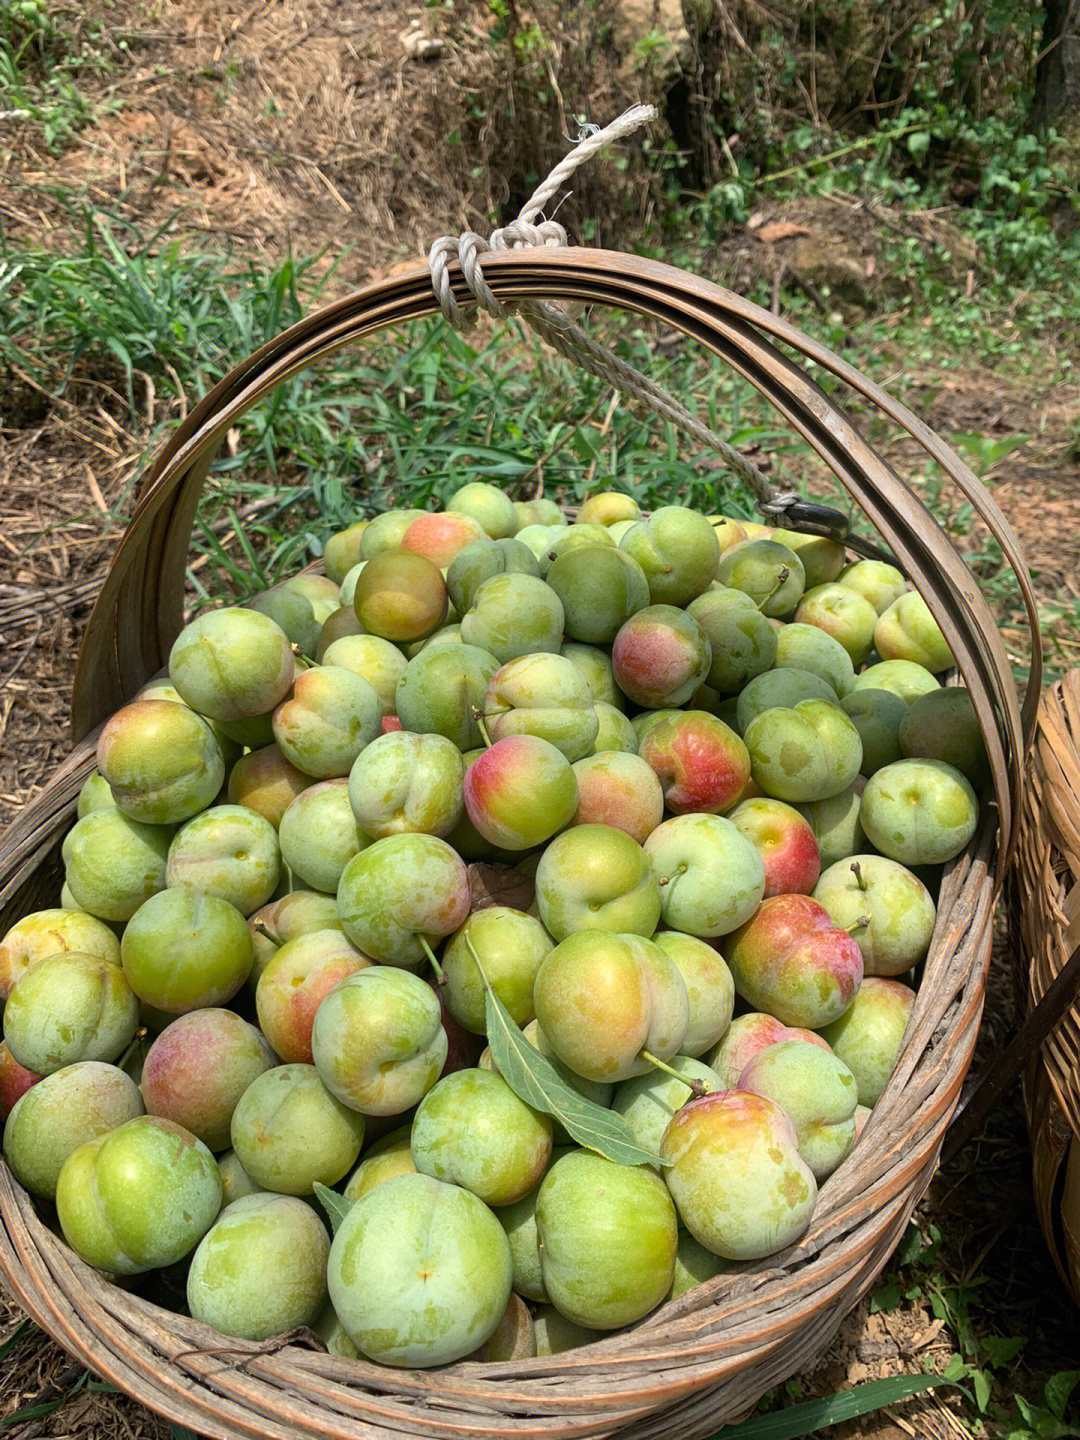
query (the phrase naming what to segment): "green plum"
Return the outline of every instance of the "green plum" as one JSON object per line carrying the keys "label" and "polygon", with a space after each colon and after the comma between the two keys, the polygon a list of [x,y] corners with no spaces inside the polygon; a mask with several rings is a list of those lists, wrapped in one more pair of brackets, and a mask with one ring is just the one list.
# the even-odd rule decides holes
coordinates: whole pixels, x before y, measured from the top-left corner
{"label": "green plum", "polygon": [[436,733],[448,739],[462,752],[478,746],[483,742],[477,717],[483,710],[487,687],[500,665],[494,656],[472,644],[429,647],[410,660],[397,688],[395,706],[404,730],[420,733]]}
{"label": "green plum", "polygon": [[454,850],[442,838],[418,833],[388,835],[358,853],[346,864],[338,888],[339,909],[344,931],[364,954],[385,963],[415,968],[423,964],[432,943],[460,928],[470,908],[469,882],[465,866]]}
{"label": "green plum", "polygon": [[265,904],[276,889],[281,873],[281,851],[277,832],[269,821],[248,807],[236,805],[218,805],[205,810],[182,826],[169,846],[166,869],[166,887],[191,889],[226,900],[246,916]]}
{"label": "green plum", "polygon": [[133,1080],[115,1065],[86,1060],[60,1069],[38,1082],[15,1102],[3,1132],[3,1155],[16,1180],[37,1197],[53,1200],[59,1175],[67,1157],[84,1144],[145,1113],[142,1098]]}
{"label": "green plum", "polygon": [[316,1182],[332,1187],[350,1171],[358,1158],[364,1133],[364,1117],[335,1098],[324,1085],[313,1065],[287,1064],[266,1071],[250,1084],[234,1110],[231,1125],[232,1148],[246,1173],[265,1190],[292,1195],[312,1195]]}
{"label": "green plum", "polygon": [[459,749],[442,735],[397,731],[379,736],[361,753],[350,771],[348,790],[350,804],[360,830],[372,840],[409,832],[420,832],[445,837],[454,829],[462,817],[464,764]]}
{"label": "green plum", "polygon": [[391,966],[371,966],[342,981],[325,997],[316,1014],[310,1042],[316,1068],[329,1093],[349,1108],[368,1115],[398,1115],[418,1103],[436,1082],[447,1058],[447,1037],[441,1021],[440,1004],[431,987],[415,975]]}
{"label": "green plum", "polygon": [[171,827],[145,825],[129,819],[118,810],[96,811],[77,821],[64,839],[62,855],[66,868],[66,883],[73,897],[86,912],[106,921],[129,921],[144,901],[165,888],[167,851],[173,832]]}
{"label": "green plum", "polygon": [[288,806],[281,818],[279,832],[282,856],[293,876],[316,891],[335,895],[346,864],[369,844],[368,837],[359,830],[350,801],[349,782],[344,778],[336,778],[311,785],[300,792]]}
{"label": "green plum", "polygon": [[961,772],[938,760],[905,759],[884,767],[869,778],[861,800],[860,821],[868,840],[884,855],[909,867],[944,863],[958,855],[974,836],[979,821],[979,803],[969,782]]}
{"label": "green plum", "polygon": [[518,1025],[526,1025],[533,1017],[533,986],[541,965],[555,943],[537,918],[502,905],[474,911],[447,943],[441,961],[445,978],[444,1003],[455,1020],[473,1034],[485,1034],[485,988],[480,976],[481,967],[490,986]]}
{"label": "green plum", "polygon": [[412,1125],[411,1152],[418,1171],[470,1190],[492,1208],[517,1201],[536,1187],[548,1164],[552,1145],[551,1119],[523,1103],[499,1074],[481,1069],[462,1069],[445,1076],[422,1098]]}
{"label": "green plum", "polygon": [[509,1245],[501,1225],[489,1209],[471,1192],[422,1174],[398,1176],[381,1184],[357,1201],[340,1226],[331,1246],[328,1269],[329,1294],[340,1322],[361,1353],[382,1364],[420,1368],[448,1364],[473,1352],[495,1332],[510,1298],[512,1275]]}
{"label": "green plum", "polygon": [[65,1162],[57,1181],[56,1204],[63,1236],[80,1258],[99,1269],[118,1275],[133,1275],[175,1264],[193,1250],[219,1213],[222,1196],[220,1173],[209,1149],[182,1127],[157,1116],[140,1116],[76,1149]]}
{"label": "green plum", "polygon": [[288,636],[272,619],[254,610],[236,607],[204,612],[184,628],[173,645],[169,659],[169,673],[173,684],[189,706],[211,720],[230,721],[266,714],[284,699],[293,683],[296,668]]}
{"label": "green plum", "polygon": [[168,889],[146,900],[128,923],[121,942],[122,965],[131,988],[139,998],[155,1008],[172,1013],[222,1005],[241,989],[251,970],[254,959],[253,938],[242,914],[225,900],[187,889]]}
{"label": "green plum", "polygon": [[186,1291],[191,1317],[225,1335],[258,1342],[313,1322],[326,1299],[326,1268],[331,1243],[326,1229],[309,1204],[287,1195],[257,1193],[238,1199],[224,1209],[196,1248],[188,1273]]}
{"label": "green plum", "polygon": [[464,645],[477,647],[495,656],[501,665],[521,655],[545,652],[558,653],[564,634],[564,610],[558,596],[545,582],[535,576],[518,572],[495,575],[482,583],[474,593],[472,606],[461,617],[461,634]]}
{"label": "green plum", "polygon": [[586,1151],[574,1151],[559,1159],[544,1178],[536,1204],[536,1218],[545,1290],[560,1312],[574,1323],[596,1329],[616,1329],[640,1319],[664,1300],[673,1279],[678,1240],[678,1223],[674,1206],[663,1181],[650,1168],[625,1166]]}

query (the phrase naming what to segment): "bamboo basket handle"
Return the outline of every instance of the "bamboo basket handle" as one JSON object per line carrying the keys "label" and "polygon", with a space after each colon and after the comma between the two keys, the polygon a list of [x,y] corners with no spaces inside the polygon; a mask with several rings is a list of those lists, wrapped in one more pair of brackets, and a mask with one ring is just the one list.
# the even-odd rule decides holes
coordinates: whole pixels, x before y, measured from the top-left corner
{"label": "bamboo basket handle", "polygon": [[[972,698],[987,747],[1000,823],[999,878],[1010,861],[1016,840],[1024,758],[1033,730],[1041,679],[1041,653],[1035,597],[1014,533],[991,495],[955,452],[901,404],[828,350],[760,307],[710,282],[656,261],[603,250],[541,248],[497,251],[483,257],[483,276],[490,293],[503,303],[545,299],[611,306],[659,320],[703,344],[757,389],[831,470],[894,553],[941,627]],[[135,508],[94,607],[79,656],[72,706],[72,733],[78,741],[129,698],[163,664],[182,625],[185,572],[196,507],[207,474],[228,430],[248,409],[288,378],[370,333],[433,315],[438,307],[427,266],[421,264],[315,311],[249,357],[219,382],[164,443],[140,488]],[[903,428],[960,488],[1002,548],[1023,597],[1032,641],[1030,680],[1022,711],[996,621],[968,568],[926,508],[803,367],[777,347],[776,341],[833,375]],[[458,265],[447,267],[454,298],[463,310],[476,304]]]}

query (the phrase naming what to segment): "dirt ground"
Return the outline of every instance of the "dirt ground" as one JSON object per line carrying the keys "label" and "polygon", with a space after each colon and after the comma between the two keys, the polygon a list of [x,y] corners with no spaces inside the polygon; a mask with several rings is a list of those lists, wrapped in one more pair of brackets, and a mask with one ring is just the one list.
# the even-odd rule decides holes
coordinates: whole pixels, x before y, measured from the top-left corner
{"label": "dirt ground", "polygon": [[[500,142],[490,123],[470,114],[469,96],[494,86],[482,7],[446,35],[435,59],[415,59],[408,33],[437,34],[430,6],[402,6],[387,0],[273,0],[90,4],[66,22],[77,30],[101,20],[112,71],[98,83],[119,98],[57,158],[46,153],[32,130],[0,119],[0,213],[7,234],[62,246],[70,240],[58,187],[151,226],[183,209],[185,228],[230,242],[236,253],[272,261],[285,253],[352,248],[338,278],[350,286],[421,250],[437,233],[484,226],[524,198],[527,166],[484,167]],[[8,822],[35,796],[65,752],[71,675],[81,632],[117,536],[109,514],[134,477],[147,434],[176,411],[150,395],[142,425],[131,429],[108,394],[89,391],[0,434],[0,822]],[[1075,1365],[1074,1316],[1043,1249],[1032,1209],[1022,1117],[1013,1096],[987,1133],[935,1179],[919,1217],[948,1235],[948,1265],[956,1280],[981,1278],[1015,1333],[1029,1334],[1026,1380]],[[960,370],[926,366],[916,374],[924,418],[939,431],[1034,437],[996,469],[994,493],[1018,531],[1046,607],[1080,599],[1080,558],[1075,534],[1080,472],[1067,447],[1076,391],[973,365]],[[889,1314],[871,1314],[865,1304],[849,1317],[819,1367],[802,1381],[809,1395],[947,1360],[956,1343],[925,1293]],[[60,1409],[10,1430],[12,1437],[167,1438],[168,1427],[126,1399],[82,1389]],[[11,1350],[0,1374],[0,1417],[66,1393],[78,1376],[63,1352],[34,1333]],[[941,1391],[834,1433],[887,1439],[964,1436],[963,1398]],[[1013,1023],[1009,954],[1001,942],[980,1047],[982,1064],[998,1053]],[[745,288],[762,274],[762,245],[749,233],[722,256],[732,288]],[[881,230],[862,216],[845,226],[848,252],[872,256],[882,250]],[[595,101],[596,115],[613,115],[634,93],[617,66]],[[443,162],[445,136],[466,132],[475,148],[467,163]],[[821,215],[788,208],[766,218],[825,228]],[[20,1316],[0,1293],[0,1344],[16,1330]],[[588,182],[566,213],[591,213]],[[896,347],[896,373],[910,372],[908,355]],[[1024,637],[1006,620],[1006,637],[1019,650]],[[1060,636],[1069,656],[1076,637]]]}

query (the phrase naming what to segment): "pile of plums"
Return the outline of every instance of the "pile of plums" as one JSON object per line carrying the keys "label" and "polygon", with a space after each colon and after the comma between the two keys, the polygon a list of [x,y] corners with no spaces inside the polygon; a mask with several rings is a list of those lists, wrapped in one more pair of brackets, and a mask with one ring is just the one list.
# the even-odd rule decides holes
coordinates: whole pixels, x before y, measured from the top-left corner
{"label": "pile of plums", "polygon": [[[440,513],[393,509],[330,537],[321,573],[303,573],[250,600],[199,613],[175,640],[167,670],[107,721],[63,851],[66,878],[58,907],[26,916],[0,941],[0,1106],[6,1163],[83,1260],[114,1277],[134,1277],[226,1335],[258,1340],[309,1324],[334,1352],[406,1367],[555,1353],[630,1324],[719,1271],[781,1251],[808,1229],[819,1186],[848,1155],[893,1072],[933,932],[939,873],[975,834],[988,761],[968,693],[939,683],[953,658],[925,603],[890,564],[848,559],[839,543],[667,505],[645,519],[627,493],[593,495],[571,525],[551,501],[514,502],[490,484],[468,483]],[[485,1032],[496,1005],[529,1074],[556,1076],[574,1112],[530,1088]],[[630,1164],[589,1129],[605,1109],[644,1160]]]}

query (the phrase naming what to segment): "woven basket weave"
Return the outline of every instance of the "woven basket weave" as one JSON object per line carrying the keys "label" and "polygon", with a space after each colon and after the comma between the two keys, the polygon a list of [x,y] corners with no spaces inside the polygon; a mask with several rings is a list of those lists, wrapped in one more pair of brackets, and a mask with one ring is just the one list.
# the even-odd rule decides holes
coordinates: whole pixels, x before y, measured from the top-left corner
{"label": "woven basket weave", "polygon": [[[103,1281],[41,1223],[30,1200],[0,1165],[0,1267],[19,1301],[72,1354],[145,1404],[203,1436],[268,1440],[384,1440],[390,1436],[454,1437],[627,1436],[694,1440],[746,1411],[765,1391],[817,1357],[883,1267],[929,1180],[972,1055],[983,1002],[995,894],[1015,843],[1023,756],[1034,703],[1021,710],[996,625],[967,568],[940,529],[839,407],[787,352],[810,359],[911,436],[963,490],[1004,549],[1035,623],[1034,598],[1014,538],[995,504],[961,460],[914,416],[836,357],[765,311],[709,283],[655,262],[595,250],[508,250],[484,258],[484,278],[501,301],[541,298],[609,305],[663,320],[700,342],[752,383],[846,487],[927,600],[951,646],[985,732],[996,798],[970,848],[948,867],[941,891],[936,931],[895,1073],[852,1154],[823,1187],[809,1232],[785,1252],[719,1277],[663,1307],[633,1329],[561,1356],[483,1366],[464,1362],[432,1372],[407,1372],[338,1359],[293,1343],[259,1346],[233,1341]],[[184,575],[195,505],[213,457],[239,415],[296,371],[371,332],[434,313],[428,272],[419,266],[311,315],[231,372],[176,430],[150,471],[88,627],[77,673],[73,710],[74,754],[0,843],[0,925],[57,900],[60,841],[72,820],[78,788],[92,767],[97,726],[162,666],[181,623]],[[474,302],[456,269],[453,290],[463,308]]]}
{"label": "woven basket weave", "polygon": [[[1039,708],[1035,740],[1031,751],[1016,865],[1010,877],[1010,924],[1020,1015],[1030,1015],[1080,944],[1080,670],[1073,670],[1046,691]],[[1054,1261],[1075,1302],[1080,1303],[1080,1000],[1074,1000],[1034,1054],[1024,1073],[1023,1095],[1033,1154],[1033,1181],[1037,1213]]]}

